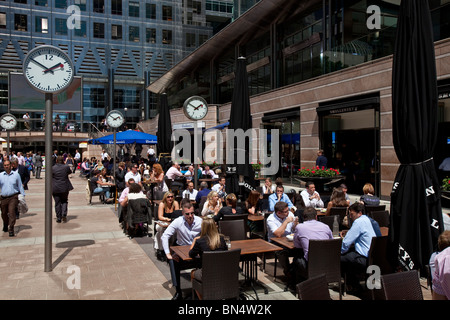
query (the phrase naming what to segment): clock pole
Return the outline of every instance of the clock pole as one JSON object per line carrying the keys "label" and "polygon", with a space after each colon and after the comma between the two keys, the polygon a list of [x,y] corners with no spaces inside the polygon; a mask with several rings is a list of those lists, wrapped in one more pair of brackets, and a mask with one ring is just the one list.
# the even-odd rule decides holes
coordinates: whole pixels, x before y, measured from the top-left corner
{"label": "clock pole", "polygon": [[44,271],[48,272],[52,271],[52,144],[53,140],[52,131],[52,120],[51,122],[53,111],[53,93],[45,93],[45,112],[47,120],[45,123],[45,156],[46,154],[45,163],[45,233],[45,254]]}

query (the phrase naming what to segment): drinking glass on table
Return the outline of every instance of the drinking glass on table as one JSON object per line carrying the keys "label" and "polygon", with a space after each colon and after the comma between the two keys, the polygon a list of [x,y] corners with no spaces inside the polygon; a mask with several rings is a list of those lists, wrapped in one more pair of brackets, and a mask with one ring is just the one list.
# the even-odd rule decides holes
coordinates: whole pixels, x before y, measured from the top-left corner
{"label": "drinking glass on table", "polygon": [[231,240],[229,236],[224,236],[224,239],[227,245],[228,249],[232,248],[231,247]]}

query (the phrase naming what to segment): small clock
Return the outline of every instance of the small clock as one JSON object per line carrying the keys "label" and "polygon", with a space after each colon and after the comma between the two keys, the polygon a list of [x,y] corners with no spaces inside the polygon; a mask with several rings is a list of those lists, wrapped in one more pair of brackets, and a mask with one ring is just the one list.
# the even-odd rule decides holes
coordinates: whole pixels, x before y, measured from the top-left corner
{"label": "small clock", "polygon": [[17,125],[17,120],[15,116],[9,113],[7,113],[0,117],[0,125],[3,129],[7,130],[11,130],[14,129]]}
{"label": "small clock", "polygon": [[74,76],[74,68],[71,60],[65,52],[54,46],[45,45],[34,48],[30,51],[25,58],[23,64],[23,72],[26,80],[35,90],[45,93],[57,93],[62,91],[70,85]]}
{"label": "small clock", "polygon": [[207,114],[208,112],[208,106],[206,100],[199,96],[192,96],[185,101],[183,106],[183,110],[186,116],[187,117],[192,120],[200,120],[204,118]]}
{"label": "small clock", "polygon": [[113,110],[109,112],[106,118],[107,123],[110,127],[115,128],[119,128],[124,122],[124,117],[121,112],[116,110]]}

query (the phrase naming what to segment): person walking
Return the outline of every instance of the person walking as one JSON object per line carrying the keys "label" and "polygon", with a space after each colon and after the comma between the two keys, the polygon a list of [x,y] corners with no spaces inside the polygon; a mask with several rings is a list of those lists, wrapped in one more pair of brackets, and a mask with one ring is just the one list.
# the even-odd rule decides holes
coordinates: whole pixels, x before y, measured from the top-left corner
{"label": "person walking", "polygon": [[56,223],[67,222],[67,216],[68,202],[69,192],[74,189],[69,179],[69,177],[72,171],[68,165],[64,164],[64,160],[62,156],[58,156],[55,164],[52,169],[52,180],[53,188],[52,192],[55,203],[55,209],[57,218]]}
{"label": "person walking", "polygon": [[3,223],[3,232],[9,232],[9,236],[12,237],[14,236],[14,227],[16,220],[16,211],[18,207],[18,195],[21,194],[25,197],[25,192],[22,183],[21,179],[18,173],[12,170],[11,163],[8,159],[3,161],[4,171],[0,173],[1,204],[1,212]]}
{"label": "person walking", "polygon": [[42,179],[41,177],[41,173],[43,164],[43,160],[40,151],[38,151],[35,157],[35,178],[38,179]]}

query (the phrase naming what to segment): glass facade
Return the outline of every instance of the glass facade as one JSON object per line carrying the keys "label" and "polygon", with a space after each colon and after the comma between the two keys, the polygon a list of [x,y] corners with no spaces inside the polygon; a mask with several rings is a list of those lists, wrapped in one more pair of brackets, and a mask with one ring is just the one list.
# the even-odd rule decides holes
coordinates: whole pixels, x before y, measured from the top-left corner
{"label": "glass facade", "polygon": [[[208,22],[215,14],[210,12],[206,17],[205,1],[153,0],[99,0],[89,1],[85,0],[43,1],[25,0],[20,2],[12,0],[0,1],[0,110],[8,111],[8,74],[10,70],[21,72],[23,58],[27,52],[36,46],[47,44],[57,46],[67,52],[72,59],[78,76],[82,76],[82,112],[60,115],[68,119],[76,119],[79,123],[80,130],[86,130],[89,123],[98,124],[112,108],[126,110],[128,128],[135,128],[136,124],[157,114],[157,95],[148,92],[145,88],[212,35],[214,30]],[[76,5],[80,8],[79,27],[72,28],[66,24],[69,19],[78,19],[66,10],[72,5]],[[42,112],[34,114],[36,118],[42,117]],[[185,17],[189,11],[190,21]],[[227,17],[231,18],[230,11]]]}

